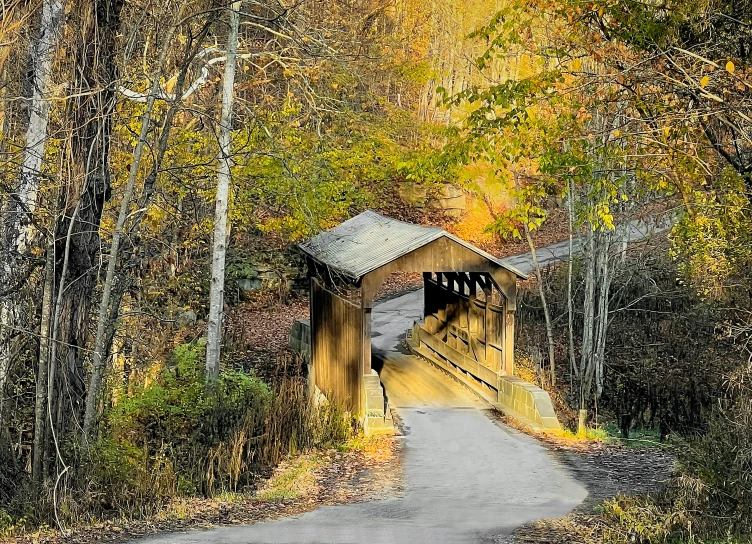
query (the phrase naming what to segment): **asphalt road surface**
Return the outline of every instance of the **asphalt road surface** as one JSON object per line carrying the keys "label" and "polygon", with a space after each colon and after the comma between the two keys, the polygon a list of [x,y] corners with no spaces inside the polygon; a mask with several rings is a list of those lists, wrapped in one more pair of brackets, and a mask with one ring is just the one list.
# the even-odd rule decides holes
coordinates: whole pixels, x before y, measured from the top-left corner
{"label": "asphalt road surface", "polygon": [[404,493],[402,497],[360,504],[324,507],[297,517],[257,524],[162,535],[142,540],[140,544],[195,543],[335,543],[410,544],[508,543],[514,529],[532,520],[565,515],[585,499],[587,492],[532,438],[499,424],[487,415],[486,407],[455,381],[427,363],[399,351],[401,337],[422,312],[422,291],[415,291],[375,306],[373,316],[374,350],[381,353],[385,361],[381,373],[390,404],[395,407],[405,426],[404,469]]}

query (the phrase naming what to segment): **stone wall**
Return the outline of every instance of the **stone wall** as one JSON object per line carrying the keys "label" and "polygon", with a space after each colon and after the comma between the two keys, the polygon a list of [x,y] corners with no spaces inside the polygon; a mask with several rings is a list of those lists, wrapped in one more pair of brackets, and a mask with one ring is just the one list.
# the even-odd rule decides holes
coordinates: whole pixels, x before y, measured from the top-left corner
{"label": "stone wall", "polygon": [[462,190],[451,184],[444,184],[440,186],[436,194],[429,194],[428,188],[424,185],[412,182],[407,182],[400,184],[398,191],[402,199],[407,203],[418,208],[435,209],[441,209],[450,217],[457,218],[461,217],[467,208],[467,198],[465,194]]}
{"label": "stone wall", "polygon": [[292,350],[299,354],[306,364],[311,365],[311,339],[310,320],[297,320],[294,323],[289,336],[289,345]]}

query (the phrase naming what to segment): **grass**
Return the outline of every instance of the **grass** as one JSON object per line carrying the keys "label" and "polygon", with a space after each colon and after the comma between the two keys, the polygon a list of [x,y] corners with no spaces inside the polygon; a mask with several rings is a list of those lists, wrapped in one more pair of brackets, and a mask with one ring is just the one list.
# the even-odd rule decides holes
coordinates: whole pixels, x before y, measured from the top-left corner
{"label": "grass", "polygon": [[384,442],[389,439],[389,435],[378,435],[366,436],[362,434],[359,434],[354,436],[342,444],[338,446],[338,450],[343,452],[354,451],[360,451],[366,454],[374,455],[382,451]]}
{"label": "grass", "polygon": [[592,428],[588,427],[584,436],[566,429],[550,431],[546,431],[546,434],[568,442],[613,442],[615,437],[608,434],[602,427],[596,428]]}
{"label": "grass", "polygon": [[667,445],[665,441],[661,442],[660,430],[648,428],[634,429],[630,430],[629,438],[625,439],[621,437],[621,431],[615,423],[608,423],[603,426],[603,431],[614,441],[618,441],[624,445],[634,447],[655,446],[662,446]]}
{"label": "grass", "polygon": [[574,443],[604,443],[622,445],[627,447],[642,448],[649,446],[666,446],[669,444],[665,441],[661,442],[659,430],[655,429],[639,429],[630,431],[630,439],[622,439],[620,430],[615,423],[609,423],[595,427],[588,427],[584,436],[567,429],[552,431],[545,431],[546,435],[560,441]]}
{"label": "grass", "polygon": [[235,492],[222,492],[214,496],[214,500],[224,503],[231,504],[236,504],[244,502],[247,498],[246,494]]}
{"label": "grass", "polygon": [[327,459],[319,454],[304,454],[281,464],[272,476],[256,494],[257,499],[268,501],[277,501],[295,499],[310,493],[316,484],[315,470],[324,465]]}

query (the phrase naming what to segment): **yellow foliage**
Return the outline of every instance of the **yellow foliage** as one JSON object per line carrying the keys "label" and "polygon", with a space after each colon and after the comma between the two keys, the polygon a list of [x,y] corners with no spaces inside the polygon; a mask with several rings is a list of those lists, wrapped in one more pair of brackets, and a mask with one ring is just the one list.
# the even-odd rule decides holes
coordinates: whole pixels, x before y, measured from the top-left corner
{"label": "yellow foliage", "polygon": [[467,201],[465,214],[462,218],[454,227],[454,233],[461,238],[479,245],[490,244],[493,240],[493,235],[485,231],[486,227],[495,221],[484,201],[476,197],[468,196]]}

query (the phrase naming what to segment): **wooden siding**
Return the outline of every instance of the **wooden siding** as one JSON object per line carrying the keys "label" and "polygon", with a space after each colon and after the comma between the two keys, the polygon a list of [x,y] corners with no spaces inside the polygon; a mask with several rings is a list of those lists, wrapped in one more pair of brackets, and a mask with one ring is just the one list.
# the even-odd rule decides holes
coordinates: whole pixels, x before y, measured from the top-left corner
{"label": "wooden siding", "polygon": [[448,273],[456,272],[480,274],[491,277],[496,288],[504,297],[507,311],[514,311],[516,307],[516,275],[497,264],[488,260],[450,239],[442,238],[425,245],[387,264],[363,277],[363,298],[369,303],[387,277],[394,272],[444,272]]}
{"label": "wooden siding", "polygon": [[[506,312],[504,295],[500,297],[501,305],[492,303],[494,288],[485,275],[443,272],[438,274],[435,280],[430,273],[424,273],[425,303],[424,329],[433,336],[432,341],[425,341],[426,345],[440,356],[446,358],[452,353],[477,363],[477,370],[463,369],[486,383],[492,383],[487,379],[490,374],[511,374],[511,367],[507,351],[514,346],[506,343],[506,322],[512,315]],[[477,299],[478,283],[485,294],[485,300]],[[441,344],[446,350],[439,349]]]}
{"label": "wooden siding", "polygon": [[347,300],[324,286],[318,278],[311,277],[311,324],[312,356],[316,386],[332,401],[356,414],[361,414],[363,370],[361,359],[362,349],[361,341],[363,336],[361,307]]}

